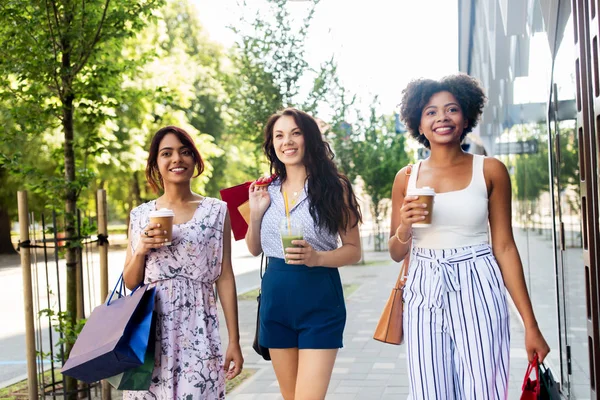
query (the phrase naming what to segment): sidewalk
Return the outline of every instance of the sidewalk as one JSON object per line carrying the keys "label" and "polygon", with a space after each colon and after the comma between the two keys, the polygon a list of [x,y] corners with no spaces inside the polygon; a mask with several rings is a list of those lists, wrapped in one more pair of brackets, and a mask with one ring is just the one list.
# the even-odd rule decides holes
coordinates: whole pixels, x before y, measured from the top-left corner
{"label": "sidewalk", "polygon": [[[396,280],[400,265],[391,261],[387,252],[376,253],[368,252],[364,254],[368,266],[353,266],[341,268],[342,282],[346,284],[355,284],[360,286],[346,300],[348,318],[344,335],[344,346],[338,354],[327,396],[327,400],[368,400],[372,399],[395,400],[405,398],[408,394],[408,380],[404,345],[398,346],[380,343],[372,339],[373,331],[383,307]],[[226,397],[232,400],[277,400],[282,399],[271,363],[261,359],[251,348],[256,322],[256,301],[241,301],[239,305],[241,343],[245,361],[245,368],[257,369],[256,373]],[[524,346],[524,329],[514,310],[511,306],[511,367],[508,399],[520,398],[522,381],[527,365],[527,361]],[[226,330],[222,329],[223,342],[226,343]]]}
{"label": "sidewalk", "polygon": [[[405,399],[408,393],[407,371],[404,345],[398,346],[383,344],[372,339],[373,331],[392,287],[396,280],[400,265],[391,261],[387,252],[365,252],[366,266],[353,266],[340,268],[343,284],[358,287],[346,300],[348,320],[346,326],[344,344],[338,355],[327,397],[328,400],[354,399],[358,400],[381,399]],[[267,400],[282,399],[271,364],[261,359],[251,347],[254,336],[256,319],[256,300],[239,300],[239,309],[241,344],[244,356],[246,369],[255,369],[257,372],[233,391],[227,395],[227,399],[240,400]],[[508,399],[519,398],[523,377],[527,364],[524,346],[524,330],[515,310],[511,306],[511,368]],[[11,267],[18,268],[18,255],[0,264],[0,275],[15,275],[16,280],[21,273]],[[556,317],[553,313],[539,312],[537,316],[541,326],[552,322]],[[221,333],[223,343],[227,343],[227,331],[221,314]],[[257,260],[253,258],[245,261],[255,266]],[[15,290],[21,290],[21,284],[14,283]],[[256,270],[243,275],[255,273],[257,280],[259,272]],[[112,399],[121,398],[118,391]],[[533,263],[535,271],[540,263]]]}

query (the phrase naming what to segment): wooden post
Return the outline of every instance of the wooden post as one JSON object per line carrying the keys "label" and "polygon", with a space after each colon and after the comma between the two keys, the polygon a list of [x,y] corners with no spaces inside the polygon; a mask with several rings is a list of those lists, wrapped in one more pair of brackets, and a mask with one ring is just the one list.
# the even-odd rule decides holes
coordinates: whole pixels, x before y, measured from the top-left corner
{"label": "wooden post", "polygon": [[[108,294],[108,243],[103,243],[102,240],[99,244],[100,268],[100,303],[104,303],[106,301]],[[98,229],[98,234],[106,236],[108,235],[107,226],[107,208],[106,191],[100,188],[97,192],[97,207]],[[102,400],[111,400],[111,385],[106,381],[102,381]]]}
{"label": "wooden post", "polygon": [[[108,243],[99,243],[100,269],[100,303],[104,303],[108,295]],[[107,210],[106,191],[102,189],[97,190],[98,208],[97,212],[98,218],[98,231],[99,235],[107,236]]]}
{"label": "wooden post", "polygon": [[[23,246],[20,250],[24,296],[25,336],[28,382],[28,399],[38,399],[38,387],[36,357],[34,317],[34,312],[32,286],[31,259],[30,248]],[[18,211],[20,231],[20,243],[29,243],[29,221],[27,191],[18,191]]]}

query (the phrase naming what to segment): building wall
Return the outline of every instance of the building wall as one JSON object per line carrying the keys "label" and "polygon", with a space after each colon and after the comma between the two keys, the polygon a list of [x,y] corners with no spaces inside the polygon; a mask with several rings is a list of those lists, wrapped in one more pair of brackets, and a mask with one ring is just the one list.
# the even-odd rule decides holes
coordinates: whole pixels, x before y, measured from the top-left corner
{"label": "building wall", "polygon": [[[573,399],[588,399],[595,395],[590,383],[588,323],[586,316],[587,293],[582,242],[577,109],[575,105],[576,89],[574,24],[570,0],[459,0],[459,70],[479,78],[488,96],[488,103],[477,132],[488,154],[503,160],[510,171],[513,187],[513,228],[524,265],[524,270],[532,302],[541,327],[552,349],[547,361],[561,384],[563,393]],[[534,154],[498,154],[502,147],[498,143],[512,142],[526,139],[538,141],[538,151]]]}

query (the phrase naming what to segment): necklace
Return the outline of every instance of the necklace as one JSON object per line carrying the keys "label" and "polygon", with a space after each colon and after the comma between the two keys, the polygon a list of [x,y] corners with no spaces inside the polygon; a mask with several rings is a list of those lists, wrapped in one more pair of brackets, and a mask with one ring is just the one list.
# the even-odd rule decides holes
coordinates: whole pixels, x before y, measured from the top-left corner
{"label": "necklace", "polygon": [[293,195],[291,198],[291,204],[292,206],[296,204],[300,193],[301,192],[295,191],[294,190]]}
{"label": "necklace", "polygon": [[304,188],[304,184],[301,186],[296,185],[297,189],[292,189],[292,184],[288,183],[287,181],[285,187],[282,186],[281,190],[286,192],[287,194],[288,199],[290,208],[296,205],[298,202],[300,198],[300,194],[303,192]]}
{"label": "necklace", "polygon": [[290,204],[291,207],[295,205],[298,201],[300,193],[302,192],[301,190],[297,191],[288,191],[287,190],[285,191],[289,194],[291,192],[291,195],[288,195],[288,200]]}

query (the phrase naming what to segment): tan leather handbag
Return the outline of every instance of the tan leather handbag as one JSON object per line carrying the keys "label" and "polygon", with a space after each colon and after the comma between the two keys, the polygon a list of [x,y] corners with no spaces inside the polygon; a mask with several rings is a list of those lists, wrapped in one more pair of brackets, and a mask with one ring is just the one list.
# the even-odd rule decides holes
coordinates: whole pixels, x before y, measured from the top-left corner
{"label": "tan leather handbag", "polygon": [[403,292],[406,278],[405,273],[408,267],[410,256],[410,248],[409,252],[405,258],[397,282],[390,295],[384,308],[375,330],[373,338],[379,341],[391,344],[400,345],[403,341]]}
{"label": "tan leather handbag", "polygon": [[[403,292],[406,279],[406,275],[410,261],[411,245],[403,261],[402,267],[396,283],[389,297],[376,327],[373,339],[386,343],[398,345],[403,342]],[[411,166],[409,165],[406,172],[405,191],[408,185],[408,180],[412,170]]]}

